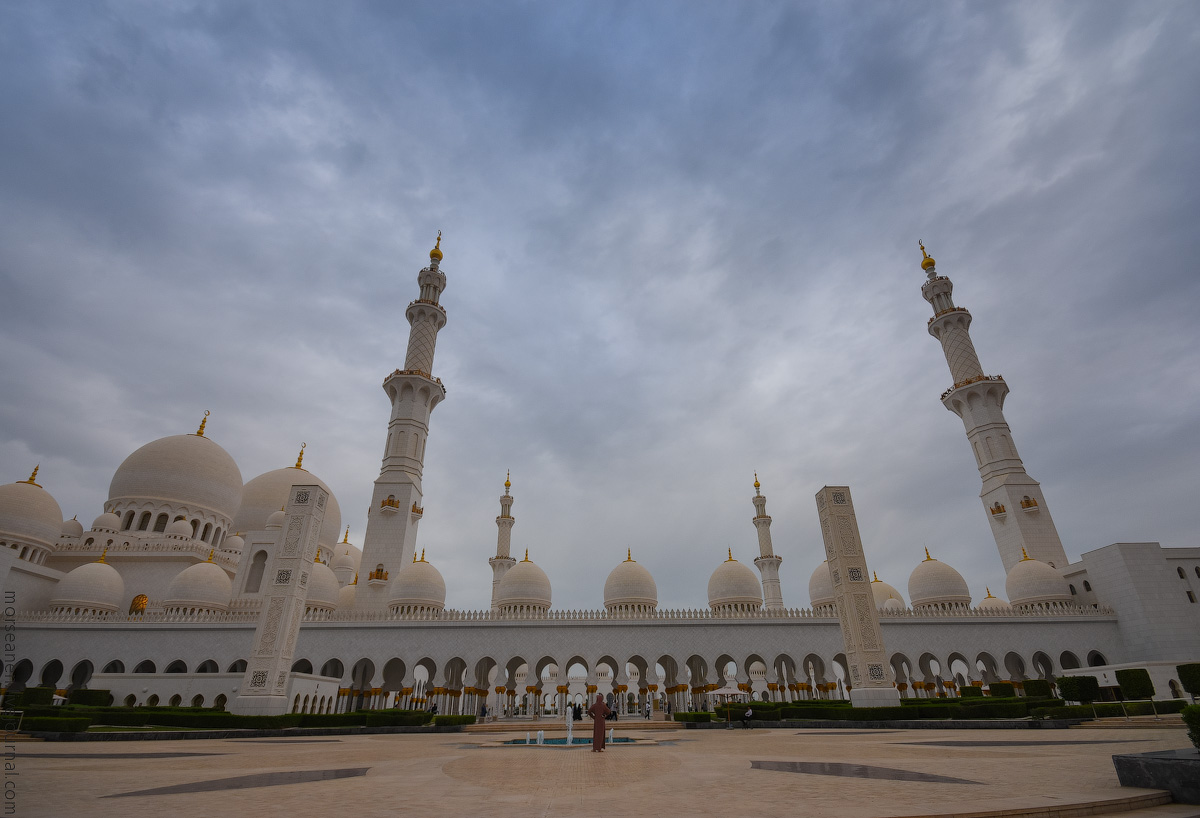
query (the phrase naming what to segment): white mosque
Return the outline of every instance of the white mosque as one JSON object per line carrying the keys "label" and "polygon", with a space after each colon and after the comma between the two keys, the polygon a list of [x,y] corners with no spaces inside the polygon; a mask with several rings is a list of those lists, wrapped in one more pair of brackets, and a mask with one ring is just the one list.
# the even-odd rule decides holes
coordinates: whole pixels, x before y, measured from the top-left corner
{"label": "white mosque", "polygon": [[[475,713],[485,701],[495,713],[525,716],[554,711],[599,689],[618,708],[705,708],[712,690],[734,684],[757,697],[785,700],[845,696],[849,680],[834,577],[824,561],[813,568],[807,607],[788,607],[765,504],[756,475],[752,500],[758,549],[753,568],[728,553],[709,578],[707,607],[662,611],[652,574],[628,551],[604,582],[604,611],[555,609],[549,577],[512,541],[514,496],[507,478],[500,504],[491,604],[476,611],[445,609],[445,580],[418,545],[425,446],[432,411],[447,395],[432,369],[437,336],[446,323],[440,235],[406,315],[412,328],[405,363],[382,382],[392,409],[362,547],[351,544],[334,494],[302,461],[244,481],[234,458],[206,434],[207,416],[196,431],[149,442],[128,456],[114,473],[102,512],[88,526],[67,518],[37,475],[0,487],[0,586],[18,638],[5,644],[4,683],[10,691],[30,685],[111,689],[116,704],[231,706],[248,689],[267,634],[272,645],[281,629],[277,599],[294,600],[294,623],[272,656],[281,671],[273,689],[292,712],[438,705],[441,713]],[[1039,484],[1026,473],[1001,409],[1009,389],[1002,377],[984,374],[969,334],[971,313],[952,302],[952,284],[925,254],[923,295],[934,310],[927,330],[942,344],[953,380],[942,403],[961,418],[982,479],[981,501],[1008,577],[1003,595],[973,599],[961,574],[927,553],[908,578],[907,597],[887,582],[869,580],[895,686],[903,697],[953,695],[963,686],[1088,673],[1110,688],[1119,667],[1147,667],[1161,699],[1182,695],[1174,666],[1200,659],[1200,547],[1164,548],[1153,542],[1111,544],[1068,561]],[[328,500],[297,552],[303,519],[293,514],[298,486]],[[304,553],[301,570],[282,567],[295,553]]]}

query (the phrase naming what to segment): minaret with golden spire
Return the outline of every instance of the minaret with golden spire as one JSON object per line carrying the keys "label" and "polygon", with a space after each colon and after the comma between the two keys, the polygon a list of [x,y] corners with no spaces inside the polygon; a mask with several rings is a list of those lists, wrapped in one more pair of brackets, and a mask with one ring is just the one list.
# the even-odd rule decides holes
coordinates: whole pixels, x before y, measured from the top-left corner
{"label": "minaret with golden spire", "polygon": [[[390,404],[390,415],[380,474],[376,480],[362,547],[362,564],[396,573],[411,561],[416,552],[417,529],[424,510],[422,483],[424,461],[431,412],[445,399],[445,388],[433,372],[437,335],[447,322],[446,310],[438,303],[448,281],[440,266],[443,256],[440,230],[435,246],[429,253],[429,263],[417,275],[418,297],[408,304],[405,313],[410,329],[403,368],[394,371],[383,380],[383,387]],[[359,588],[355,598],[355,608],[386,610],[388,598],[387,583],[368,583]]]}
{"label": "minaret with golden spire", "polygon": [[756,529],[760,554],[754,561],[761,575],[765,610],[784,610],[779,576],[779,567],[783,559],[774,553],[770,529],[772,518],[766,514],[766,497],[761,494],[761,485],[755,471],[754,487],[756,492],[752,500],[756,513],[752,521]]}
{"label": "minaret with golden spire", "polygon": [[1003,376],[984,374],[969,332],[972,316],[966,308],[955,306],[952,298],[953,286],[950,279],[937,273],[936,262],[918,242],[923,255],[921,266],[927,277],[921,291],[935,313],[928,323],[928,332],[941,343],[953,383],[941,396],[942,404],[962,420],[982,481],[980,497],[1006,572],[1020,561],[1023,547],[1035,558],[1061,570],[1067,567],[1068,561],[1039,483],[1028,475],[1015,446],[1010,428],[1003,414],[1003,406],[1009,390]]}
{"label": "minaret with golden spire", "polygon": [[511,514],[511,509],[514,499],[510,492],[511,486],[511,471],[506,474],[504,486],[504,494],[500,497],[501,513],[496,519],[498,534],[496,556],[488,560],[493,572],[492,611],[497,610],[496,600],[499,582],[504,575],[517,561],[510,556],[511,544],[511,530],[516,520]]}

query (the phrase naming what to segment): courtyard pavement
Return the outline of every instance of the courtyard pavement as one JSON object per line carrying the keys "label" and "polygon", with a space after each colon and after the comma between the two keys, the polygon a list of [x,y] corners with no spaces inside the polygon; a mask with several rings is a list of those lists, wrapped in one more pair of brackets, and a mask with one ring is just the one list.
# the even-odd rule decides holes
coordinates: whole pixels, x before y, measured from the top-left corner
{"label": "courtyard pavement", "polygon": [[[1059,730],[640,730],[630,735],[653,743],[611,746],[601,755],[586,748],[504,746],[500,740],[525,737],[526,725],[508,734],[424,734],[169,741],[27,742],[15,744],[16,815],[41,817],[154,815],[181,818],[192,816],[448,816],[664,816],[685,815],[833,817],[1004,814],[1068,815],[1071,805],[1118,814],[1148,805],[1146,801],[1114,810],[1105,801],[1148,796],[1152,792],[1119,787],[1110,755],[1187,747],[1186,730],[1131,727]],[[1200,815],[1200,808],[1171,805],[1133,814],[1177,818]]]}

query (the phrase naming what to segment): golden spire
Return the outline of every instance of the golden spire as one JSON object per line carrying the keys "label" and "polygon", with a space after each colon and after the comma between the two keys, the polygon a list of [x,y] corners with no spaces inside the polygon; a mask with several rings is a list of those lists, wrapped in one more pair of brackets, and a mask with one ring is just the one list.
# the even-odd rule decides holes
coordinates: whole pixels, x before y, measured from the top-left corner
{"label": "golden spire", "polygon": [[993,597],[990,592],[990,587],[985,586],[986,593],[986,597],[984,598],[993,598]]}
{"label": "golden spire", "polygon": [[434,248],[429,253],[431,260],[439,261],[443,259],[443,254],[440,248],[441,230],[438,231],[437,241]]}
{"label": "golden spire", "polygon": [[631,553],[631,548],[627,548],[627,558],[626,562],[635,562],[632,560]]}
{"label": "golden spire", "polygon": [[877,576],[877,572],[873,572],[873,582],[880,582],[880,581]]}
{"label": "golden spire", "polygon": [[525,551],[525,555],[523,561],[524,562],[528,562],[530,561],[528,557],[528,548],[526,548]]}
{"label": "golden spire", "polygon": [[36,478],[40,467],[39,463],[33,470],[29,478],[25,481],[21,481],[35,486],[40,487],[40,484],[36,483]]}
{"label": "golden spire", "polygon": [[348,540],[349,526],[347,526],[343,541],[341,542],[348,544]]}
{"label": "golden spire", "polygon": [[357,585],[358,579],[358,574],[356,571],[354,579],[351,585]]}
{"label": "golden spire", "polygon": [[213,562],[213,558],[215,554],[215,549],[211,549],[207,561],[209,563]]}
{"label": "golden spire", "polygon": [[1023,561],[1027,561],[1032,559],[1027,553],[1023,545],[1022,547]]}
{"label": "golden spire", "polygon": [[302,442],[302,443],[295,466],[292,468],[302,469],[303,453],[306,447],[306,443]]}
{"label": "golden spire", "polygon": [[925,561],[932,561],[933,559],[930,555],[927,547],[926,545],[925,550],[926,557]]}
{"label": "golden spire", "polygon": [[731,561],[735,561],[733,557],[732,558],[731,548],[727,548],[728,558],[726,561],[727,562]]}
{"label": "golden spire", "polygon": [[511,480],[510,482],[511,475],[511,471],[507,469],[506,474],[506,480],[504,484],[506,490],[506,494],[511,487]]}
{"label": "golden spire", "polygon": [[97,562],[106,564],[106,556],[108,548],[107,546],[103,550],[101,555]]}
{"label": "golden spire", "polygon": [[921,265],[922,269],[927,271],[935,266],[935,261],[933,257],[929,256],[923,244],[923,241],[919,240],[919,245],[924,257]]}
{"label": "golden spire", "polygon": [[420,562],[425,562],[425,550],[423,547],[421,554]]}
{"label": "golden spire", "polygon": [[205,410],[204,415],[201,422],[197,432],[194,434],[197,436],[204,437],[205,429],[207,418],[210,414],[210,410]]}
{"label": "golden spire", "polygon": [[417,556],[414,550],[413,561],[414,565],[417,561]]}
{"label": "golden spire", "polygon": [[760,493],[759,491],[760,487],[760,483],[757,476],[757,472],[755,470],[754,474],[755,480],[753,485],[756,490],[756,496]]}
{"label": "golden spire", "polygon": [[314,558],[314,564],[318,564],[320,563],[320,559],[319,548],[318,551]]}

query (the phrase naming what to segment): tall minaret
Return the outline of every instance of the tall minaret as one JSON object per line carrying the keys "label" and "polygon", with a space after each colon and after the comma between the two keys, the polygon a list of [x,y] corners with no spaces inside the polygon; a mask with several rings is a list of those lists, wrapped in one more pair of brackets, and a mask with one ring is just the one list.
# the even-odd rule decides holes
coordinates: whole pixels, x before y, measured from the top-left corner
{"label": "tall minaret", "polygon": [[940,341],[953,379],[953,386],[942,394],[943,405],[962,419],[982,480],[981,498],[1006,572],[1023,559],[1022,548],[1031,557],[1048,563],[1061,570],[1069,563],[1038,483],[1028,475],[1018,454],[1002,410],[1009,387],[1000,375],[984,375],[969,333],[972,316],[965,308],[954,306],[951,296],[953,287],[949,279],[937,274],[934,259],[927,254],[922,242],[922,268],[928,275],[921,292],[935,312],[928,325],[928,332]]}
{"label": "tall minaret", "polygon": [[430,253],[430,264],[418,273],[419,297],[408,305],[406,315],[411,327],[404,368],[396,370],[384,379],[383,388],[392,406],[380,476],[376,479],[364,537],[361,570],[367,576],[358,584],[355,607],[381,610],[386,607],[388,582],[415,556],[417,528],[423,513],[421,481],[430,413],[446,396],[441,380],[432,375],[437,333],[446,325],[447,315],[438,300],[446,285],[446,275],[439,269],[442,258],[439,230],[437,243]]}
{"label": "tall minaret", "polygon": [[761,574],[765,610],[784,610],[778,571],[783,558],[774,554],[770,530],[772,518],[765,513],[766,497],[761,495],[759,482],[756,472],[754,486],[756,493],[752,500],[756,513],[753,522],[757,530],[760,555],[754,561]]}
{"label": "tall minaret", "polygon": [[498,534],[496,556],[488,560],[493,569],[492,610],[497,611],[496,598],[499,582],[506,572],[516,563],[515,559],[510,557],[511,537],[511,530],[516,520],[511,514],[511,508],[514,498],[510,495],[511,481],[509,472],[504,483],[505,493],[500,497],[501,513],[496,519]]}

